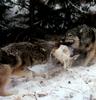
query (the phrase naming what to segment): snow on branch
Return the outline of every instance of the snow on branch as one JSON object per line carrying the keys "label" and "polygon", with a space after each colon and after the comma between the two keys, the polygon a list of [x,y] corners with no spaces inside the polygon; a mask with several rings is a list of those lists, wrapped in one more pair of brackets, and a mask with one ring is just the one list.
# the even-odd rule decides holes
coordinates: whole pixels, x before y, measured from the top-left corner
{"label": "snow on branch", "polygon": [[[94,5],[90,5],[93,4],[92,2],[88,3],[81,3],[80,7],[78,6],[77,6],[69,0],[68,1],[70,5],[71,3],[71,7],[72,6],[76,9],[82,13],[87,14],[96,14],[96,4],[94,2]],[[87,10],[82,10],[85,8]]]}
{"label": "snow on branch", "polygon": [[81,7],[78,7],[71,2],[72,1],[68,0],[69,4],[71,4],[71,6],[72,6],[76,9],[83,13],[88,14],[88,12],[84,11],[81,9],[79,8]]}

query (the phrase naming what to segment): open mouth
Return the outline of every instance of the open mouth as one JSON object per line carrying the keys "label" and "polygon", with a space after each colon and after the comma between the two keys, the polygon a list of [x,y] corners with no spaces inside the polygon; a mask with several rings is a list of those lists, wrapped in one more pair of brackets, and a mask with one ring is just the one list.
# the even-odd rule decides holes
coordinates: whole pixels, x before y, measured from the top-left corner
{"label": "open mouth", "polygon": [[68,46],[72,45],[74,42],[74,40],[72,39],[68,39],[70,40],[65,40],[65,43],[64,44]]}

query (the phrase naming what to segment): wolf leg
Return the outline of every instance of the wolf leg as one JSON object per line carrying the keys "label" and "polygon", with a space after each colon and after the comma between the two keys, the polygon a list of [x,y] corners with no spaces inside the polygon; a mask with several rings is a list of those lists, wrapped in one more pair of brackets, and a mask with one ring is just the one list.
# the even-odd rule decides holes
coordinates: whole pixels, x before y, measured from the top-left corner
{"label": "wolf leg", "polygon": [[12,93],[9,93],[5,88],[9,82],[9,78],[11,74],[12,70],[11,72],[11,67],[8,65],[4,65],[6,64],[2,65],[4,64],[0,65],[0,96],[5,96],[12,95]]}
{"label": "wolf leg", "polygon": [[95,55],[95,49],[91,50],[93,51],[88,52],[86,59],[85,58],[84,66],[87,66],[94,57]]}

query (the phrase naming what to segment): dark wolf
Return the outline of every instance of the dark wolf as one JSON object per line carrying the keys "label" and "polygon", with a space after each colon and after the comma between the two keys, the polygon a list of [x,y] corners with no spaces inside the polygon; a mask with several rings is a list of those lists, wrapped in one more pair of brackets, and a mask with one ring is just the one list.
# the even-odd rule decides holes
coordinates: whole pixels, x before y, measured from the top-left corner
{"label": "dark wolf", "polygon": [[60,40],[60,44],[63,44],[69,46],[73,49],[74,53],[72,54],[76,54],[77,53],[81,55],[81,54],[84,55],[85,60],[83,61],[83,65],[86,66],[93,60],[96,53],[96,35],[95,37],[96,33],[96,30],[84,24],[85,25],[81,25],[74,28],[66,32],[65,36]]}

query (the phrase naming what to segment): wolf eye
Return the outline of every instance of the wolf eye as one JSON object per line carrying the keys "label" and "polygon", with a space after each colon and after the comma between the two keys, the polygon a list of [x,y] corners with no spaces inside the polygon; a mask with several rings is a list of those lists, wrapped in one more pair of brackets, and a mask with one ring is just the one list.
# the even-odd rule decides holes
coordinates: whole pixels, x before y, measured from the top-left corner
{"label": "wolf eye", "polygon": [[68,34],[69,38],[70,37],[74,36],[72,34]]}

